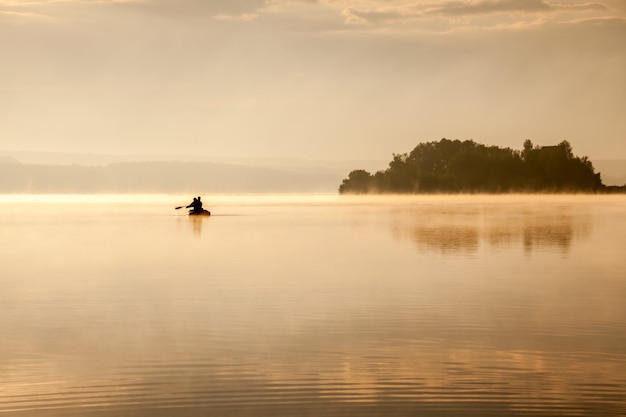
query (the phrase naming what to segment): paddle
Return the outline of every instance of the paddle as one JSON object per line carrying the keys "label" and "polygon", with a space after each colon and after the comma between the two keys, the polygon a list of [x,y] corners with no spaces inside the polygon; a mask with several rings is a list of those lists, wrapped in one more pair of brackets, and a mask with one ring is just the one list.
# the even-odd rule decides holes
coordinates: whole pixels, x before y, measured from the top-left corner
{"label": "paddle", "polygon": [[182,209],[180,208],[184,208],[187,206],[177,206],[179,207],[175,207],[175,210]]}

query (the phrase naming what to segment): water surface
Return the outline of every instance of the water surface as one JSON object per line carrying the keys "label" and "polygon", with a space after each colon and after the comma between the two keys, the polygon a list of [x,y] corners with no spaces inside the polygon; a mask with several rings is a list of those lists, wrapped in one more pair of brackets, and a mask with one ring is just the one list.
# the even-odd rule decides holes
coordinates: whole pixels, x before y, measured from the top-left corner
{"label": "water surface", "polygon": [[401,197],[289,196],[204,196],[213,217],[191,219],[173,208],[186,202],[186,196],[0,196],[0,416],[270,416],[317,415],[323,416],[570,415],[626,415],[626,260],[626,199],[622,196],[437,196]]}

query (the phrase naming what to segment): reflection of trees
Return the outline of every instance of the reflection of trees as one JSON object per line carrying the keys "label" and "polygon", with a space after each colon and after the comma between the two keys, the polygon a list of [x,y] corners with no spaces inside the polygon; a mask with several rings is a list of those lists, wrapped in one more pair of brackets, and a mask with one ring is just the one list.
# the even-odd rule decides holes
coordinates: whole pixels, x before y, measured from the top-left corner
{"label": "reflection of trees", "polygon": [[421,209],[417,208],[399,213],[394,218],[394,230],[398,235],[410,238],[423,250],[447,253],[477,252],[482,244],[500,248],[522,245],[525,250],[558,248],[564,251],[568,250],[575,238],[588,234],[590,221],[587,215],[568,206],[553,206],[518,209],[514,206],[489,207],[483,206],[462,208],[462,213],[447,209],[436,210],[438,208]]}
{"label": "reflection of trees", "polygon": [[568,249],[574,238],[576,228],[586,230],[586,225],[574,219],[572,213],[565,209],[565,211],[555,213],[537,210],[507,216],[507,218],[494,220],[492,224],[488,224],[485,231],[485,239],[492,246],[508,246],[522,240],[525,250],[530,251],[533,247],[546,248],[557,248]]}
{"label": "reflection of trees", "polygon": [[[523,229],[523,240],[524,246],[527,251],[531,251],[534,247],[539,247],[543,248],[556,247],[566,249],[570,246],[575,234],[574,229],[574,224],[570,214],[565,214],[557,215],[544,213],[541,215],[526,215],[524,220]],[[579,224],[579,228],[584,227]]]}
{"label": "reflection of trees", "polygon": [[421,246],[428,247],[432,249],[446,253],[455,252],[461,252],[465,251],[470,252],[477,250],[480,238],[478,229],[469,227],[459,227],[442,225],[437,227],[427,226],[419,226],[413,229],[412,234],[413,240]]}

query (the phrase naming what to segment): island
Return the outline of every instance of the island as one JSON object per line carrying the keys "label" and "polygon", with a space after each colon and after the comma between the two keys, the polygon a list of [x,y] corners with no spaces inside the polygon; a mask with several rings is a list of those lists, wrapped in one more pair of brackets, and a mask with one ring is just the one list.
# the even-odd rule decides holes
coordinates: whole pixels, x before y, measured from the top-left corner
{"label": "island", "polygon": [[530,192],[583,192],[587,193],[610,192],[626,192],[626,186],[606,186],[602,182],[600,173],[596,173],[593,165],[587,156],[579,157],[575,156],[570,143],[565,140],[554,146],[536,146],[528,139],[524,141],[522,150],[483,145],[471,140],[451,140],[444,138],[440,140],[418,144],[410,153],[394,154],[388,168],[374,174],[362,169],[352,170],[339,187],[339,193],[497,193]]}

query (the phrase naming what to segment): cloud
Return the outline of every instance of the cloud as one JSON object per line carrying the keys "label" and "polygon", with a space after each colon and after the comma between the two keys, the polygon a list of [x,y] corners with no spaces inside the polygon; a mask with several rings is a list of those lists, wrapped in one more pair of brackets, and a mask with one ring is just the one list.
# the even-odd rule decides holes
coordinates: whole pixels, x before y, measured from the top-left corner
{"label": "cloud", "polygon": [[23,12],[4,10],[0,10],[0,16],[16,17],[23,18],[48,18],[49,16],[42,14],[35,13],[29,12]]}
{"label": "cloud", "polygon": [[584,18],[572,20],[564,23],[591,26],[613,26],[622,28],[626,28],[626,17],[614,17],[608,16],[610,17],[590,18]]}
{"label": "cloud", "polygon": [[87,5],[94,4],[100,5],[130,3],[140,2],[144,0],[34,0],[30,1],[8,0],[0,0],[0,16],[23,18],[52,18],[55,14],[52,10],[57,6]]}
{"label": "cloud", "polygon": [[132,10],[153,15],[159,15],[167,18],[196,17],[207,17],[219,20],[242,21],[248,21],[256,19],[260,11],[276,0],[239,0],[235,1],[229,0],[22,0],[0,0],[0,13],[24,16],[35,16],[42,13],[55,14],[54,8],[64,6],[64,11],[70,10],[71,6],[89,7],[91,5],[110,5],[123,4],[128,6],[128,10]]}
{"label": "cloud", "polygon": [[143,0],[48,0],[28,1],[6,0],[0,0],[0,7],[26,7],[46,5],[54,4],[67,3],[99,4],[118,3],[124,3],[139,2]]}
{"label": "cloud", "polygon": [[214,16],[214,20],[218,20],[236,22],[247,22],[255,20],[259,17],[259,13],[246,13],[237,15],[225,14],[219,14]]}
{"label": "cloud", "polygon": [[[346,24],[373,25],[381,25],[397,23],[408,23],[414,21],[430,21],[441,20],[456,24],[460,19],[467,24],[473,19],[483,19],[498,15],[502,20],[489,26],[510,27],[523,27],[536,26],[538,22],[546,22],[546,16],[555,15],[559,13],[573,13],[586,14],[610,12],[609,8],[605,5],[597,2],[575,3],[555,3],[545,0],[471,0],[465,1],[453,0],[436,3],[396,2],[380,0],[376,2],[370,2],[368,7],[346,7],[342,12]],[[325,4],[335,4],[335,0],[319,0]]]}
{"label": "cloud", "polygon": [[231,16],[231,17],[257,14],[259,10],[265,7],[269,3],[265,0],[239,0],[235,1],[231,0],[144,0],[141,5],[147,10],[149,9],[161,13],[169,13],[173,16],[187,15],[206,16]]}
{"label": "cloud", "polygon": [[485,1],[474,1],[468,2],[456,1],[444,2],[441,7],[435,6],[428,10],[428,14],[434,15],[451,16],[485,15],[485,14],[518,12],[529,13],[543,12],[550,11],[551,7],[546,1],[540,0],[489,0]]}
{"label": "cloud", "polygon": [[558,9],[567,10],[591,10],[604,11],[610,9],[605,5],[600,3],[594,2],[587,2],[589,3],[577,4],[554,4],[554,8]]}
{"label": "cloud", "polygon": [[424,18],[424,14],[419,10],[414,7],[383,7],[372,9],[347,8],[341,13],[345,18],[345,22],[349,24],[381,24],[402,21],[406,21]]}

